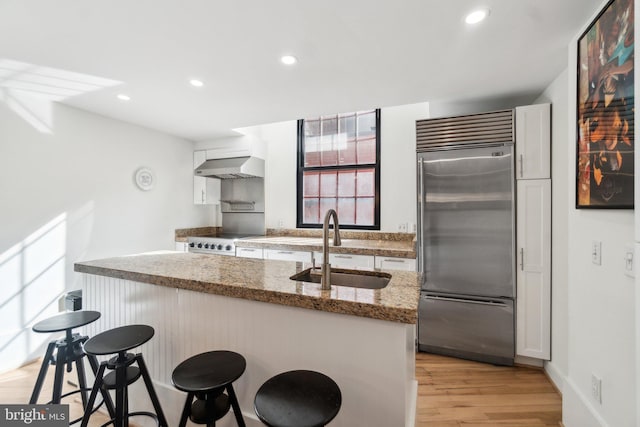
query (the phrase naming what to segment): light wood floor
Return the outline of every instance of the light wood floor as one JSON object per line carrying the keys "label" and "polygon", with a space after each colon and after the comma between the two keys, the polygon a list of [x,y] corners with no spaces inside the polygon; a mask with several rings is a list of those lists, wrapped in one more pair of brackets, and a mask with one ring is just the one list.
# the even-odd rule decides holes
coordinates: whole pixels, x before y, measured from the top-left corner
{"label": "light wood floor", "polygon": [[559,426],[561,421],[561,396],[555,389],[542,370],[522,367],[502,367],[423,353],[418,353],[416,360],[416,376],[419,384],[418,389],[417,418],[416,427],[472,427],[477,426],[522,427]]}
{"label": "light wood floor", "polygon": [[[524,427],[559,426],[561,419],[561,397],[541,370],[521,367],[502,367],[423,353],[418,353],[416,360],[416,377],[419,383],[416,427],[489,427]],[[40,365],[39,361],[0,376],[0,403],[7,404],[28,402]],[[49,368],[48,378],[42,391],[39,404],[50,400],[53,369]],[[70,405],[71,419],[77,417],[81,410],[81,404],[78,396],[66,400]],[[98,426],[107,421],[107,417],[98,412],[92,416],[89,425]],[[75,372],[64,376],[75,380]]]}
{"label": "light wood floor", "polygon": [[[29,401],[41,364],[41,360],[24,366],[16,370],[0,375],[0,403],[5,404],[25,404]],[[52,394],[52,388],[55,366],[50,366],[48,370],[47,376],[38,400],[38,404],[43,404],[51,400]],[[70,419],[73,420],[83,415],[81,399],[80,394],[74,394],[63,399],[62,403],[69,404]],[[97,410],[91,417],[89,421],[89,427],[96,427],[100,426],[109,420],[109,417]],[[63,387],[63,394],[77,389],[69,385],[66,380],[77,382],[77,376],[74,369],[71,373],[64,373],[65,383]],[[73,425],[79,426],[79,423]]]}

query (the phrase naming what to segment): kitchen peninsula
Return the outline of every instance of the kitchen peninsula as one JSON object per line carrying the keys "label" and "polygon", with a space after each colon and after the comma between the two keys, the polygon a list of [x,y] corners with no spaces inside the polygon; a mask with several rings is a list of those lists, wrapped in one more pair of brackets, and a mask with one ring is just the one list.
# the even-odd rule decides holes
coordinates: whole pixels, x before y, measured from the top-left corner
{"label": "kitchen peninsula", "polygon": [[[247,359],[247,371],[234,385],[247,426],[260,426],[253,412],[253,399],[259,386],[270,377],[286,370],[305,369],[320,371],[333,378],[342,390],[343,406],[331,426],[413,426],[417,388],[415,377],[415,330],[419,292],[419,275],[413,272],[390,271],[391,279],[384,289],[366,289],[338,286],[326,291],[320,289],[320,284],[294,281],[288,278],[311,265],[287,261],[261,260],[189,253],[163,252],[135,255],[77,263],[74,270],[83,274],[84,309],[101,311],[101,319],[85,329],[89,335],[126,324],[145,323],[155,328],[156,336],[141,348],[149,367],[170,425],[177,424],[183,398],[171,385],[171,371],[184,359],[200,352],[222,349],[240,352]],[[131,409],[146,408],[148,404],[143,393],[131,392]],[[233,425],[232,417],[225,417],[219,425]]]}

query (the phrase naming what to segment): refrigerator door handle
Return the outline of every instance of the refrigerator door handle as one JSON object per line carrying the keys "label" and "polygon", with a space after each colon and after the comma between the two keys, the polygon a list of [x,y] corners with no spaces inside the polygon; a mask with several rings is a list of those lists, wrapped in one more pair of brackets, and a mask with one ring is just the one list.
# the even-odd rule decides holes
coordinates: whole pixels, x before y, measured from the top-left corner
{"label": "refrigerator door handle", "polygon": [[524,248],[520,248],[520,257],[521,261],[520,264],[521,271],[524,271]]}
{"label": "refrigerator door handle", "polygon": [[467,299],[448,297],[429,295],[422,297],[425,299],[430,300],[445,301],[452,302],[473,304],[493,306],[504,307],[508,306],[505,303],[497,301],[487,301]]}
{"label": "refrigerator door handle", "polygon": [[424,272],[424,244],[423,233],[422,231],[424,227],[424,181],[423,158],[419,158],[418,161],[419,192],[418,199],[418,208],[419,212],[418,219],[419,224],[417,229],[418,233],[418,243],[419,241],[418,250],[418,272]]}

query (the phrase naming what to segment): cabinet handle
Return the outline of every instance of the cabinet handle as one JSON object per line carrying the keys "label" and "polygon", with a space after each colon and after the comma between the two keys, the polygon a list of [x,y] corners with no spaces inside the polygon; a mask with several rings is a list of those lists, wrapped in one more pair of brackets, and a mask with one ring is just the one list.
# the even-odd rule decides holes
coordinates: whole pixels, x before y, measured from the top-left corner
{"label": "cabinet handle", "polygon": [[340,259],[353,259],[353,257],[351,256],[340,255],[336,255],[335,258]]}
{"label": "cabinet handle", "polygon": [[248,248],[240,248],[239,247],[240,251],[249,252],[254,252],[255,250],[256,249]]}
{"label": "cabinet handle", "polygon": [[201,195],[202,203],[206,202],[205,201],[205,191],[204,188],[201,192]]}
{"label": "cabinet handle", "polygon": [[521,271],[524,271],[524,248],[520,248],[520,256],[521,260],[520,265]]}
{"label": "cabinet handle", "polygon": [[293,254],[293,252],[291,251],[279,251],[276,253],[283,254]]}
{"label": "cabinet handle", "polygon": [[520,176],[522,179],[523,175],[523,156],[521,153],[519,157],[520,169]]}
{"label": "cabinet handle", "polygon": [[383,262],[402,263],[404,263],[404,260],[401,260],[389,258],[385,258],[384,260],[383,258]]}

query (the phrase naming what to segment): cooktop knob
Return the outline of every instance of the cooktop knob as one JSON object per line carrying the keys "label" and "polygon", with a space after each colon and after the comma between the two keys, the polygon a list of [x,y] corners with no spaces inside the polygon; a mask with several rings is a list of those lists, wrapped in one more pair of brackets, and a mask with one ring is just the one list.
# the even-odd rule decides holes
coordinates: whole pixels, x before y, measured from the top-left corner
{"label": "cooktop knob", "polygon": [[204,248],[207,249],[209,248],[209,244],[208,243],[204,245]]}
{"label": "cooktop knob", "polygon": [[233,248],[232,247],[231,245],[226,245],[225,250],[229,251]]}
{"label": "cooktop knob", "polygon": [[198,243],[197,246],[198,248],[202,248],[203,244],[202,246],[202,243]]}
{"label": "cooktop knob", "polygon": [[193,247],[191,248],[195,247],[195,243],[194,242],[190,242],[192,243],[189,243],[189,247]]}
{"label": "cooktop knob", "polygon": [[217,247],[218,250],[222,250],[223,246],[224,245],[218,244]]}

